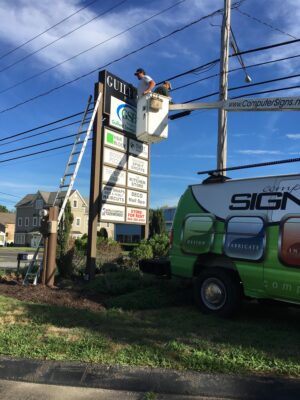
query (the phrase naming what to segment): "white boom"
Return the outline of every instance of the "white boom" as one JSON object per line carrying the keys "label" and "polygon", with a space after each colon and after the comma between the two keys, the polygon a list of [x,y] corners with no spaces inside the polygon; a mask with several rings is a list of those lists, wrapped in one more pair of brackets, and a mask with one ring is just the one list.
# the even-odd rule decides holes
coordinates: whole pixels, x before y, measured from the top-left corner
{"label": "white boom", "polygon": [[300,111],[300,96],[296,97],[286,97],[264,98],[252,98],[230,99],[225,101],[221,101],[204,103],[194,103],[172,104],[169,105],[169,110],[172,111],[185,111],[183,110],[190,111],[204,109],[224,109],[228,111],[236,112],[251,111]]}

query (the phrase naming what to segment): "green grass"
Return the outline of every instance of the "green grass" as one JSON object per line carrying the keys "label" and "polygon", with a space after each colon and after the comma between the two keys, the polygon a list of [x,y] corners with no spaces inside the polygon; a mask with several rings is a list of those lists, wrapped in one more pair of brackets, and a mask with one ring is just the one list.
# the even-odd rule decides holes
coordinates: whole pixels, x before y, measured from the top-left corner
{"label": "green grass", "polygon": [[[17,357],[59,360],[70,360],[97,363],[182,369],[189,369],[202,372],[213,372],[247,374],[271,374],[300,377],[299,322],[299,310],[275,308],[264,308],[251,304],[246,307],[240,317],[234,320],[225,320],[200,314],[190,303],[189,297],[190,289],[177,283],[160,281],[157,286],[153,285],[116,296],[111,297],[109,301],[123,308],[112,308],[102,312],[93,312],[18,301],[7,297],[0,297],[0,354]],[[174,293],[184,300],[185,305],[175,307]],[[164,308],[157,308],[162,301]]]}

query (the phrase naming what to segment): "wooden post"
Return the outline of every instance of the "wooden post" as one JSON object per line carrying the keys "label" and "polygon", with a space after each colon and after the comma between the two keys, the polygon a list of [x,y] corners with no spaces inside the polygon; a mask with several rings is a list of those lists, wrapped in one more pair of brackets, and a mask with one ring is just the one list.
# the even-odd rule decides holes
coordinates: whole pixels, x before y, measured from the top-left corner
{"label": "wooden post", "polygon": [[56,269],[56,259],[57,237],[57,227],[58,211],[58,207],[49,207],[49,235],[48,239],[47,258],[47,264],[45,276],[45,281],[46,285],[51,287],[54,286],[54,281]]}
{"label": "wooden post", "polygon": [[94,98],[97,99],[101,91],[102,94],[94,125],[92,147],[91,174],[90,196],[89,201],[89,210],[88,233],[87,256],[86,274],[85,276],[86,280],[94,279],[96,266],[96,255],[98,215],[99,210],[100,182],[100,178],[102,135],[103,102],[103,84],[98,82],[95,86],[95,94]]}

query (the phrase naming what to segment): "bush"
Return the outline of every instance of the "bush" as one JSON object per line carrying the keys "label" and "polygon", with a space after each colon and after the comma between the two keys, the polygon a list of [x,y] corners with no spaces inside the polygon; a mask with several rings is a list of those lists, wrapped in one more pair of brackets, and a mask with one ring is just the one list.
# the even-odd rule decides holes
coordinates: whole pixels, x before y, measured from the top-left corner
{"label": "bush", "polygon": [[76,239],[75,242],[75,246],[76,250],[77,250],[82,253],[85,254],[87,250],[87,245],[88,237],[85,233],[80,239]]}
{"label": "bush", "polygon": [[149,259],[153,258],[153,251],[151,246],[148,241],[144,240],[142,240],[138,246],[131,251],[129,255],[134,265],[137,265],[140,260],[145,259]]}
{"label": "bush", "polygon": [[98,236],[97,241],[97,257],[96,261],[98,269],[101,270],[107,266],[112,264],[119,263],[122,255],[122,250],[121,245],[117,242],[111,239],[106,239]]}
{"label": "bush", "polygon": [[154,258],[155,257],[164,257],[168,256],[170,244],[169,243],[169,238],[167,234],[157,234],[150,238],[148,242],[152,249]]}

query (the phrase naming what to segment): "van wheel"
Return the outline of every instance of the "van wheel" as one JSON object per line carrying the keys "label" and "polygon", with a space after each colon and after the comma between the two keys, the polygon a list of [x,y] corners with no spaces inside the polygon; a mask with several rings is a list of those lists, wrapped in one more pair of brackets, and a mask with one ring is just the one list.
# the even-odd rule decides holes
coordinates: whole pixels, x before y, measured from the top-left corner
{"label": "van wheel", "polygon": [[241,285],[238,278],[230,271],[226,271],[219,268],[210,268],[202,271],[196,278],[194,282],[194,298],[196,303],[201,310],[203,312],[207,314],[213,314],[225,317],[229,317],[236,313],[240,306],[241,305],[242,293]]}

